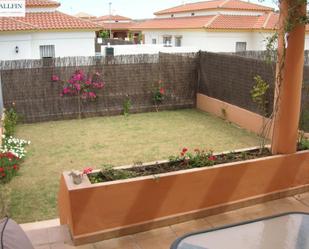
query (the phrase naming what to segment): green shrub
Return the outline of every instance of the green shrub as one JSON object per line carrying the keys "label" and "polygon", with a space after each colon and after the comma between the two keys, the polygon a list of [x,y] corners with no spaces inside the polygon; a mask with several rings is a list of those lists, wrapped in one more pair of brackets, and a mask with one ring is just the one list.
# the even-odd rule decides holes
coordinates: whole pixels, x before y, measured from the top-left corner
{"label": "green shrub", "polygon": [[130,112],[130,110],[132,106],[132,105],[131,101],[129,97],[127,97],[124,102],[123,105],[123,112],[124,116],[128,116]]}
{"label": "green shrub", "polygon": [[10,199],[11,189],[6,185],[1,185],[0,183],[0,220],[6,216],[9,215],[10,203]]}
{"label": "green shrub", "polygon": [[16,108],[11,107],[10,109],[4,111],[5,115],[3,126],[4,128],[4,134],[7,136],[12,136],[15,132],[16,126],[19,120],[19,117],[15,109]]}
{"label": "green shrub", "polygon": [[301,139],[299,143],[299,149],[302,150],[308,150],[309,148],[309,139],[304,139],[306,138],[302,139]]}

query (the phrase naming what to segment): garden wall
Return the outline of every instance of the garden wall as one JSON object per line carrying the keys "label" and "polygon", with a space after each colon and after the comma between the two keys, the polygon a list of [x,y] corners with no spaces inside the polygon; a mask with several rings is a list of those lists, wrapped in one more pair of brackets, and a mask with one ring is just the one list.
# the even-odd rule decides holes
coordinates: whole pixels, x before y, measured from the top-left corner
{"label": "garden wall", "polygon": [[[267,112],[269,115],[272,111],[275,76],[275,63],[269,63],[263,60],[244,57],[227,54],[220,54],[204,52],[200,52],[200,66],[198,88],[198,92],[208,96],[237,106],[259,114],[257,104],[252,101],[251,94],[250,92],[255,84],[254,77],[259,74],[270,86],[268,93],[266,96],[268,104],[267,105]],[[309,66],[304,66],[304,86],[302,102],[302,122],[301,127],[307,131],[309,131]]]}
{"label": "garden wall", "polygon": [[161,108],[161,110],[183,108],[191,108],[195,106],[197,74],[197,59],[196,54],[161,54],[157,55],[143,55],[121,56],[110,58],[83,57],[77,58],[61,58],[45,60],[17,61],[0,63],[4,105],[8,109],[14,101],[18,113],[22,115],[24,122],[35,122],[66,119],[78,117],[78,97],[61,97],[62,85],[51,81],[52,75],[57,75],[62,79],[68,80],[75,70],[81,69],[88,73],[100,72],[106,85],[104,89],[99,92],[97,100],[82,103],[81,111],[82,117],[86,117],[102,115],[113,115],[122,113],[124,101],[128,98],[132,101],[132,112],[138,112],[153,111],[153,91],[159,80],[163,81],[166,92],[166,97]]}
{"label": "garden wall", "polygon": [[[274,85],[275,64],[270,64],[262,60],[227,54],[219,54],[204,52],[198,53],[172,54],[161,53],[153,55],[134,55],[116,56],[111,58],[101,57],[91,57],[59,58],[48,60],[14,61],[0,62],[1,75],[4,100],[4,107],[9,108],[15,101],[18,114],[22,114],[24,122],[33,122],[78,118],[78,99],[74,97],[61,97],[60,93],[62,89],[61,85],[51,81],[51,75],[57,75],[62,79],[68,79],[76,69],[82,69],[86,72],[91,73],[97,72],[101,73],[106,84],[105,88],[100,92],[97,101],[83,103],[81,109],[82,117],[88,117],[102,115],[114,115],[122,113],[124,101],[129,97],[132,102],[131,112],[139,112],[154,111],[153,101],[152,99],[154,86],[158,85],[159,80],[163,81],[166,92],[166,98],[160,110],[195,107],[196,93],[200,93],[219,100],[232,104],[250,111],[258,113],[257,105],[252,101],[250,92],[255,83],[254,76],[259,75],[270,84],[270,89],[267,95],[268,104],[267,109],[268,113],[272,113]],[[302,117],[302,129],[309,131],[309,66],[304,66],[304,83]]]}

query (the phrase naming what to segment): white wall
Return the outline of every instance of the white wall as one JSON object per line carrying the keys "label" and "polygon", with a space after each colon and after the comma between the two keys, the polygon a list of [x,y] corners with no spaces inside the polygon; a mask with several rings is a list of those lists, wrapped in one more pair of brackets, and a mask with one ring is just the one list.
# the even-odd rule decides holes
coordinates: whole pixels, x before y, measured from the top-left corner
{"label": "white wall", "polygon": [[35,58],[40,58],[39,46],[44,45],[55,45],[55,53],[56,57],[79,56],[95,56],[95,32],[58,32],[32,33],[32,56]]}
{"label": "white wall", "polygon": [[145,34],[145,44],[152,44],[152,39],[156,39],[159,44],[163,43],[163,36],[168,35],[172,35],[172,45],[176,44],[175,43],[175,36],[182,36],[182,46],[191,47],[196,47],[201,50],[215,52],[235,52],[236,42],[247,42],[247,50],[265,50],[265,41],[266,37],[271,34],[266,33],[254,32],[211,32],[204,30],[151,30],[142,32]]}
{"label": "white wall", "polygon": [[[183,12],[179,13],[175,13],[173,14],[174,16],[172,17],[188,17],[193,16],[190,14],[194,13],[194,16],[200,16],[215,15],[219,14],[230,15],[251,15],[256,16],[261,15],[265,13],[264,11],[246,11],[228,10],[223,10],[218,9],[216,10],[211,10],[197,11]],[[156,18],[170,18],[172,14],[164,14],[162,15],[157,15]]]}
{"label": "white wall", "polygon": [[[44,32],[22,33],[0,33],[0,60],[7,60],[30,59],[40,59],[40,45],[55,45],[55,53],[56,57],[79,56],[95,56],[95,32],[89,31],[84,32],[80,31],[78,32]],[[20,48],[18,53],[16,53],[15,50],[16,45]]]}
{"label": "white wall", "polygon": [[[31,58],[31,35],[29,34],[22,34],[22,33],[18,35],[12,34],[8,34],[4,35],[0,33],[0,60],[15,60],[22,59]],[[19,51],[17,54],[15,51],[16,45],[19,49]]]}
{"label": "white wall", "polygon": [[[137,45],[118,45],[110,46],[114,48],[114,56],[121,55],[144,54],[156,54],[160,52],[171,53],[184,53],[193,52],[197,52],[200,50],[196,47],[165,47],[162,45],[146,45],[142,44]],[[105,48],[108,46],[102,46],[102,55],[105,56]]]}

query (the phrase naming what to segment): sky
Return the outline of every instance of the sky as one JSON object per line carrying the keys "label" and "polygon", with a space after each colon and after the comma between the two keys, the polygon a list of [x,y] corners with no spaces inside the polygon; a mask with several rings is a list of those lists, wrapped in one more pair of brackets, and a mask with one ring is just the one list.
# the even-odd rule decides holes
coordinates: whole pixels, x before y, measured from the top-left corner
{"label": "sky", "polygon": [[[97,16],[108,15],[109,11],[109,2],[113,3],[112,4],[112,14],[116,14],[121,15],[135,19],[139,19],[150,18],[154,17],[153,14],[156,11],[180,5],[184,3],[197,2],[202,1],[200,0],[140,0],[58,0],[61,4],[60,11],[73,15],[79,12],[85,12],[92,15]],[[276,7],[272,0],[263,0],[262,2],[258,0],[249,0],[253,3],[256,3],[272,7]]]}

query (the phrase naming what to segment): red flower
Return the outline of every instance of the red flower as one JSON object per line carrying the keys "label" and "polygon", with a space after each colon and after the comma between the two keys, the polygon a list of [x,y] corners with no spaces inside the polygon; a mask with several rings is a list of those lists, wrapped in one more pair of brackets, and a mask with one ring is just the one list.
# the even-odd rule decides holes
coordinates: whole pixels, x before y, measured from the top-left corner
{"label": "red flower", "polygon": [[2,173],[1,176],[4,177],[7,175],[4,173]]}
{"label": "red flower", "polygon": [[185,153],[189,150],[185,147],[186,148],[183,148],[182,152]]}
{"label": "red flower", "polygon": [[88,174],[92,172],[94,170],[92,168],[88,167],[83,170],[83,174],[87,175]]}
{"label": "red flower", "polygon": [[210,156],[208,158],[210,161],[214,161],[218,158],[215,156]]}
{"label": "red flower", "polygon": [[58,76],[56,75],[52,75],[51,80],[55,82],[59,81],[60,80]]}
{"label": "red flower", "polygon": [[18,170],[19,166],[18,168],[18,165],[14,165],[13,168],[14,170]]}
{"label": "red flower", "polygon": [[8,159],[13,159],[17,157],[13,154],[14,153],[8,152],[6,153],[6,157],[10,158]]}
{"label": "red flower", "polygon": [[1,167],[0,169],[0,173],[4,172],[4,168]]}
{"label": "red flower", "polygon": [[186,154],[183,152],[181,152],[181,156],[184,156]]}
{"label": "red flower", "polygon": [[163,94],[161,95],[165,94],[165,90],[162,86],[159,90],[160,94]]}

